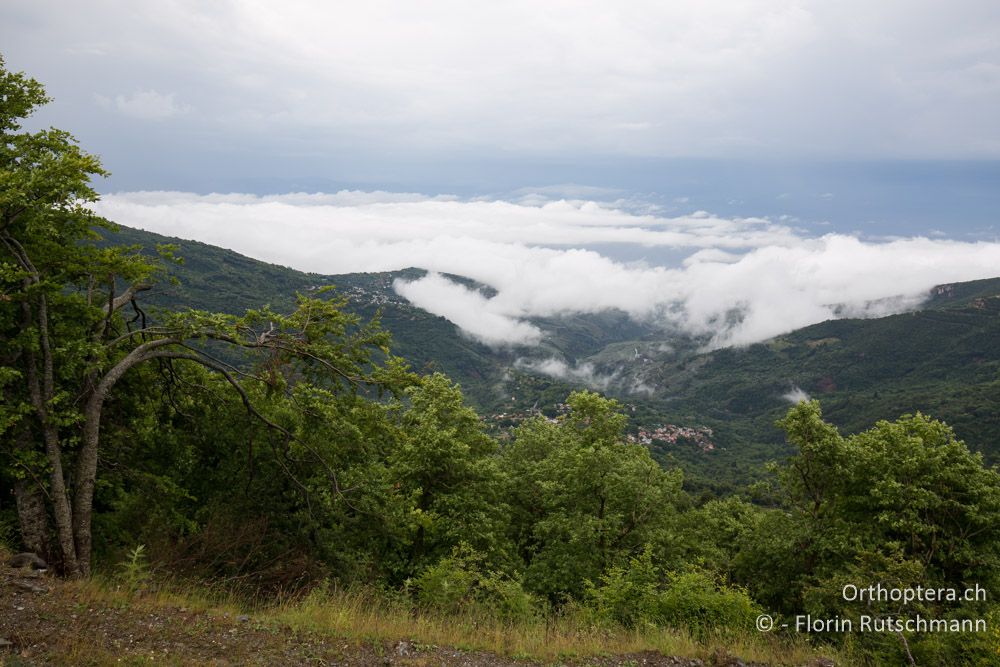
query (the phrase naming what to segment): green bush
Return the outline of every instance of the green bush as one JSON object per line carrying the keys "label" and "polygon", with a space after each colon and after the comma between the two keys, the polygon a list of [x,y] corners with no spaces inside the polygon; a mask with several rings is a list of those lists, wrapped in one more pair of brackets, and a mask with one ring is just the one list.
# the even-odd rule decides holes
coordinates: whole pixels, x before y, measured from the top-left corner
{"label": "green bush", "polygon": [[524,590],[520,581],[495,572],[491,572],[479,579],[477,583],[476,597],[478,601],[487,611],[500,618],[510,620],[526,620],[536,617],[543,611],[539,602],[536,598]]}
{"label": "green bush", "polygon": [[636,627],[643,624],[687,629],[698,636],[715,631],[740,631],[752,628],[754,621],[760,610],[743,588],[726,585],[717,575],[696,567],[680,571],[664,571],[652,562],[651,551],[647,548],[640,556],[631,558],[626,566],[614,566],[602,575],[599,586],[588,585],[588,605],[599,620],[629,627]]}
{"label": "green bush", "polygon": [[463,558],[454,556],[442,559],[437,563],[426,568],[416,579],[414,583],[417,591],[417,599],[422,607],[451,612],[458,611],[472,600],[473,591],[477,578],[477,573],[469,568],[467,563]]}
{"label": "green bush", "polygon": [[[917,654],[926,655],[926,659],[918,664],[933,664],[948,665],[961,664],[973,667],[985,667],[996,664],[1000,657],[1000,604],[987,604],[982,608],[969,613],[955,612],[952,617],[959,618],[984,619],[989,632],[981,633],[940,633],[920,638],[925,641],[931,638],[937,639],[941,645],[934,654],[921,641],[914,650],[915,657],[920,660]],[[935,657],[937,662],[932,662]]]}
{"label": "green bush", "polygon": [[453,554],[424,569],[414,582],[417,600],[422,608],[453,613],[473,609],[499,618],[525,620],[537,615],[539,607],[535,598],[525,591],[519,581],[496,571],[482,572],[483,557],[469,549],[460,547]]}
{"label": "green bush", "polygon": [[655,623],[658,616],[658,600],[660,593],[661,571],[653,564],[650,550],[646,549],[639,557],[630,559],[626,566],[613,566],[600,579],[600,587],[588,582],[587,591],[588,606],[599,620],[632,627],[645,623]]}
{"label": "green bush", "polygon": [[752,629],[760,609],[744,589],[727,585],[712,573],[698,569],[667,573],[666,586],[658,598],[658,619],[662,624],[675,627],[685,627],[697,634],[718,630],[739,631]]}

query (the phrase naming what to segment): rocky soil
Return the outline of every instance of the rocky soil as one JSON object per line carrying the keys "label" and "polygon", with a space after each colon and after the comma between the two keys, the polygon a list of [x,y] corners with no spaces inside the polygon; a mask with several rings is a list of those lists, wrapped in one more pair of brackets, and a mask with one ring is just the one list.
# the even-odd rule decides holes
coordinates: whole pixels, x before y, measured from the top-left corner
{"label": "rocky soil", "polygon": [[[103,601],[83,587],[26,569],[15,570],[0,562],[0,667],[16,667],[32,665],[205,665],[217,666],[256,665],[335,665],[382,666],[389,665],[520,666],[539,664],[497,655],[419,644],[403,639],[393,643],[368,643],[297,631],[248,616],[214,611],[197,611],[137,597]],[[722,654],[707,661],[666,656],[654,652],[628,655],[600,657],[566,663],[575,665],[674,667],[741,667],[747,663]]]}

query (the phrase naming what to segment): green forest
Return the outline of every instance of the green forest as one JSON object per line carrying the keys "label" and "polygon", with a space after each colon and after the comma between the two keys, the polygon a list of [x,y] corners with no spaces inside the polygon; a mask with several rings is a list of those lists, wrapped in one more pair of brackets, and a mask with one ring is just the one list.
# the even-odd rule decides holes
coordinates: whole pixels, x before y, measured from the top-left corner
{"label": "green forest", "polygon": [[[1000,659],[1000,605],[1000,474],[945,423],[898,402],[893,386],[860,417],[844,414],[850,404],[836,405],[843,432],[824,418],[819,401],[804,401],[766,419],[787,455],[752,477],[690,487],[679,465],[626,438],[634,410],[596,392],[566,389],[562,413],[528,419],[501,435],[492,430],[453,379],[429,366],[419,350],[399,349],[377,309],[365,316],[352,309],[345,289],[288,284],[284,301],[241,303],[241,313],[231,313],[234,285],[254,274],[219,275],[198,288],[216,294],[219,308],[204,310],[148,298],[175,279],[187,259],[176,245],[144,246],[128,243],[128,233],[90,211],[102,164],[63,129],[24,130],[23,122],[48,101],[42,85],[26,74],[8,71],[0,60],[0,527],[0,544],[10,552],[35,552],[65,579],[113,578],[124,572],[216,585],[262,600],[357,591],[416,613],[454,619],[473,615],[520,628],[565,619],[613,634],[668,627],[699,641],[798,642],[837,652],[852,664],[993,665]],[[816,618],[901,617],[985,621],[987,632],[794,632],[797,615]],[[984,589],[986,599],[907,601],[846,599],[846,587],[893,589]],[[725,401],[711,382],[699,389],[701,402]],[[754,351],[763,365],[775,346]],[[873,406],[895,410],[867,420]],[[762,614],[775,623],[761,632]]]}

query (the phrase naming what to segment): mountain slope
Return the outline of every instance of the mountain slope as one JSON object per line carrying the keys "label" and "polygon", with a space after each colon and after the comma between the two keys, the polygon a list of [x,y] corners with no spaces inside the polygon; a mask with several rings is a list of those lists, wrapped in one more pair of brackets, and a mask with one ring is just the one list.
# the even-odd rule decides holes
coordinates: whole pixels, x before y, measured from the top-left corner
{"label": "mountain slope", "polygon": [[[350,300],[349,309],[366,320],[379,315],[383,326],[393,333],[393,351],[408,360],[414,369],[423,372],[442,371],[461,384],[471,402],[481,409],[489,410],[503,406],[506,394],[502,385],[517,357],[512,351],[492,349],[464,335],[448,320],[411,305],[392,290],[395,279],[413,280],[426,274],[423,270],[413,269],[391,272],[347,274],[331,276],[302,272],[249,258],[234,252],[199,242],[168,237],[121,226],[116,232],[103,234],[106,242],[141,246],[147,252],[154,252],[158,244],[174,244],[183,263],[169,266],[168,272],[173,281],[161,281],[143,300],[154,307],[198,309],[236,314],[267,304],[278,310],[291,310],[297,293],[307,294],[320,287],[333,286]],[[600,349],[600,328],[586,321],[578,321],[548,343],[549,347],[589,351]],[[634,327],[628,330],[629,335],[635,335]]]}
{"label": "mountain slope", "polygon": [[699,352],[698,341],[633,322],[620,312],[534,320],[548,335],[538,350],[493,349],[465,336],[451,322],[409,304],[392,290],[394,280],[420,278],[422,270],[328,276],[304,273],[258,261],[209,245],[122,228],[112,240],[153,248],[158,243],[175,242],[186,263],[170,270],[181,284],[159,287],[149,298],[154,304],[238,313],[268,303],[279,309],[290,308],[295,294],[332,284],[351,299],[351,310],[368,319],[380,312],[383,325],[393,333],[395,350],[420,371],[441,370],[460,383],[469,399],[484,413],[503,413],[507,425],[539,408],[551,415],[573,386],[572,377],[560,381],[532,371],[524,357],[582,364],[604,378],[604,388],[627,403],[634,428],[664,425],[711,428],[711,448],[685,437],[652,440],[651,446],[662,462],[683,464],[694,486],[730,488],[758,475],[762,464],[787,452],[780,433],[773,424],[790,406],[789,397],[799,391],[821,399],[826,417],[849,433],[864,429],[877,420],[919,410],[949,422],[967,443],[994,461],[1000,449],[1000,278],[935,287],[921,310],[883,318],[830,320],[748,347]]}

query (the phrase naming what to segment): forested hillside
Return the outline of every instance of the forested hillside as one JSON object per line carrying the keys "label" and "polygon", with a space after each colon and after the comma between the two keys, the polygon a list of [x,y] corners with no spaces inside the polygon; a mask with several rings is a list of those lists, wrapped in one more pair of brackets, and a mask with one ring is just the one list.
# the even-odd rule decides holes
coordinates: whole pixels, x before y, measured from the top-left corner
{"label": "forested hillside", "polygon": [[[790,453],[774,423],[790,406],[786,395],[797,389],[822,400],[827,418],[847,432],[858,432],[884,416],[920,411],[944,418],[970,447],[996,462],[1000,439],[1000,279],[938,286],[918,311],[883,318],[831,320],[751,346],[700,352],[697,341],[647,325],[631,323],[622,313],[534,321],[550,334],[539,350],[492,348],[463,335],[454,324],[410,304],[392,290],[395,278],[413,279],[425,273],[415,269],[390,273],[323,276],[260,262],[220,248],[122,227],[108,238],[150,250],[163,243],[174,243],[185,263],[168,267],[179,283],[156,286],[147,300],[167,308],[188,307],[234,313],[264,303],[288,308],[296,295],[331,285],[348,298],[347,309],[367,319],[379,314],[383,327],[393,335],[393,349],[419,371],[441,370],[460,384],[469,401],[485,414],[530,415],[532,407],[551,416],[570,390],[587,386],[536,374],[514,362],[528,356],[594,364],[595,371],[619,378],[607,391],[630,406],[630,432],[666,424],[713,429],[710,452],[683,437],[677,442],[653,441],[653,454],[665,464],[679,464],[689,472],[688,487],[728,492],[760,475],[765,463]],[[655,389],[651,393],[626,390],[637,381]]]}

